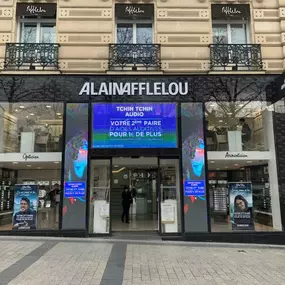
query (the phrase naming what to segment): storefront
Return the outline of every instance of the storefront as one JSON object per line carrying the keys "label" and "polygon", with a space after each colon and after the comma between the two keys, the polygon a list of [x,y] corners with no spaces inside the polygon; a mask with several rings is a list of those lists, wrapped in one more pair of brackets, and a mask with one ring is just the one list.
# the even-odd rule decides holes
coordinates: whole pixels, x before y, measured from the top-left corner
{"label": "storefront", "polygon": [[[115,231],[157,231],[163,238],[202,241],[238,241],[282,243],[284,218],[283,186],[280,182],[282,150],[277,142],[284,141],[283,132],[275,132],[282,127],[285,103],[281,93],[276,89],[277,76],[109,76],[2,76],[0,94],[1,105],[0,162],[1,199],[0,204],[0,234],[63,235],[71,236],[108,235]],[[129,223],[122,222],[122,193],[125,186],[130,189],[131,202],[129,214]],[[28,222],[22,214],[22,202],[30,207],[30,218],[34,222]]]}

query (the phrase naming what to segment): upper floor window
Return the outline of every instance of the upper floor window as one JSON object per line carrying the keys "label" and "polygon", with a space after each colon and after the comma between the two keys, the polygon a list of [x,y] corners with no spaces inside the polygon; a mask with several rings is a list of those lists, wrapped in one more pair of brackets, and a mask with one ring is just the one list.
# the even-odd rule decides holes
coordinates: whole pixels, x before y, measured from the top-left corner
{"label": "upper floor window", "polygon": [[20,23],[20,42],[23,43],[55,43],[56,41],[56,26],[55,22],[49,20],[47,21],[43,21],[43,19],[38,19],[30,21],[30,18],[27,22],[27,19],[22,19]]}
{"label": "upper floor window", "polygon": [[18,38],[21,43],[56,43],[56,4],[39,4],[25,3],[21,3],[17,5],[17,16],[19,16],[19,23]]}
{"label": "upper floor window", "polygon": [[140,5],[116,4],[115,8],[116,20],[116,44],[153,44],[153,5]]}
{"label": "upper floor window", "polygon": [[248,35],[247,26],[246,22],[242,23],[243,22],[223,23],[217,23],[213,22],[212,30],[213,36],[213,43],[216,44],[244,44],[248,43]]}
{"label": "upper floor window", "polygon": [[152,23],[117,23],[117,43],[120,44],[152,44],[153,42],[153,32]]}
{"label": "upper floor window", "polygon": [[234,5],[212,4],[212,26],[213,44],[247,44],[249,41],[249,27],[248,22],[250,14],[249,5]]}

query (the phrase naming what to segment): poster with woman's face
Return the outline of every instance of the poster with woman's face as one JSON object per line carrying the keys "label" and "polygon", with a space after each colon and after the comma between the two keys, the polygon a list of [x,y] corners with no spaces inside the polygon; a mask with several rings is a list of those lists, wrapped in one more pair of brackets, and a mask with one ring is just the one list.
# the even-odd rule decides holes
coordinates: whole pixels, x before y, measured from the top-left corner
{"label": "poster with woman's face", "polygon": [[207,211],[206,194],[205,171],[205,145],[204,141],[203,110],[201,103],[183,103],[181,106],[181,117],[182,139],[182,162],[183,170],[184,204],[185,226],[185,232],[204,232],[208,231]]}
{"label": "poster with woman's face", "polygon": [[232,227],[233,230],[254,230],[253,209],[252,183],[248,182],[229,182],[228,185],[229,189],[230,207],[230,215]]}

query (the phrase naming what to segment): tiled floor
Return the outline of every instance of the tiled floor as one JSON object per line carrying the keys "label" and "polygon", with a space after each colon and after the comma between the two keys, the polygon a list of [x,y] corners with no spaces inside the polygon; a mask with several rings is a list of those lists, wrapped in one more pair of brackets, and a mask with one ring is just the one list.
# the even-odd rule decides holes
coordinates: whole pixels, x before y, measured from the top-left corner
{"label": "tiled floor", "polygon": [[203,284],[227,285],[238,284],[265,284],[270,285],[285,284],[285,273],[283,264],[285,260],[285,250],[263,249],[247,249],[243,252],[236,248],[228,248],[202,247],[193,248],[185,246],[169,246],[165,247],[157,245],[128,245],[124,273],[124,285],[129,285],[133,284],[138,285],[142,284],[147,285],[194,284],[192,285]]}
{"label": "tiled floor", "polygon": [[201,284],[208,285],[242,285],[246,284],[271,285],[285,285],[285,273],[284,266],[285,256],[285,247],[252,246],[248,245],[226,245],[160,242],[131,241],[125,242],[88,239],[45,238],[43,243],[34,238],[12,238],[8,241],[0,236],[0,285],[121,285],[197,285]]}
{"label": "tiled floor", "polygon": [[112,244],[96,243],[59,243],[43,256],[39,260],[29,267],[8,285],[27,285],[25,284],[34,285],[45,285],[50,284],[54,285],[59,284],[63,285],[90,284],[100,284],[112,248]]}
{"label": "tiled floor", "polygon": [[158,224],[157,215],[149,216],[140,216],[132,215],[134,216],[130,216],[130,222],[129,224],[125,223],[121,223],[123,222],[118,218],[116,218],[112,219],[112,231],[154,231],[158,229]]}

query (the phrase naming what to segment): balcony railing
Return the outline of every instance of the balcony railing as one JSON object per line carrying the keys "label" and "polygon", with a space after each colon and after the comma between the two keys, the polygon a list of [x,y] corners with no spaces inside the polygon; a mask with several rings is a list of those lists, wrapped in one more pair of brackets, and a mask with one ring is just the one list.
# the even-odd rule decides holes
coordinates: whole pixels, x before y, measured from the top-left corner
{"label": "balcony railing", "polygon": [[160,44],[109,44],[109,70],[119,70],[117,69],[125,70],[129,69],[134,70],[143,69],[150,70],[148,69],[155,70],[161,70],[161,59]]}
{"label": "balcony railing", "polygon": [[41,69],[58,70],[59,68],[58,62],[59,52],[59,44],[47,43],[6,43],[6,48],[4,65],[4,69],[25,69],[36,70]]}
{"label": "balcony railing", "polygon": [[258,71],[263,70],[263,66],[261,52],[261,46],[258,44],[210,44],[210,70],[243,70]]}

